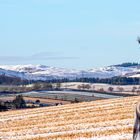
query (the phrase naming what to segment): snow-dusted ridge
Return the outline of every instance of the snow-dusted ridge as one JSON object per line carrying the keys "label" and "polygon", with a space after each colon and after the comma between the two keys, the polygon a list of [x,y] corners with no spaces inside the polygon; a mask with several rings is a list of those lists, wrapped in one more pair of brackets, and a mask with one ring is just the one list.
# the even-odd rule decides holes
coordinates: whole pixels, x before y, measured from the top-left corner
{"label": "snow-dusted ridge", "polygon": [[19,72],[12,70],[4,69],[0,68],[0,75],[5,75],[11,77],[16,77],[24,79],[27,79],[28,78],[25,74],[24,72]]}
{"label": "snow-dusted ridge", "polygon": [[137,67],[125,67],[111,66],[100,68],[95,68],[88,70],[81,70],[71,69],[59,68],[42,65],[34,65],[30,64],[28,65],[0,65],[0,74],[4,74],[8,76],[12,76],[19,77],[23,79],[34,80],[41,80],[54,79],[67,78],[72,79],[84,77],[97,78],[108,78],[116,76],[136,77],[140,76],[139,71],[140,73],[140,69]]}

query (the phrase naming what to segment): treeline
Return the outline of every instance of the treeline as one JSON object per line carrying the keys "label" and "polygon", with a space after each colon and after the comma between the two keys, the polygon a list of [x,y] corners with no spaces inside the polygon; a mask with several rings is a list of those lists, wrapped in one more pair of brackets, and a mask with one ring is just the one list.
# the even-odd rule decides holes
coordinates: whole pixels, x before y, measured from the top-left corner
{"label": "treeline", "polygon": [[7,101],[3,102],[5,101],[0,101],[0,111],[6,111],[10,109],[16,109],[27,108],[25,100],[24,100],[22,95],[17,95],[13,101]]}
{"label": "treeline", "polygon": [[103,83],[107,84],[120,85],[129,85],[127,84],[132,85],[136,85],[140,84],[140,79],[138,78],[124,77],[117,76],[119,77],[105,78],[101,78],[103,79],[97,78],[78,78],[71,80],[64,78],[66,79],[61,79],[57,80],[53,79],[55,80],[47,81],[48,82],[56,83],[71,82],[80,82],[95,83]]}
{"label": "treeline", "polygon": [[27,80],[22,80],[21,78],[15,77],[13,77],[7,76],[3,74],[1,75],[0,76],[0,84],[1,84],[5,85],[3,84],[10,85],[18,85],[27,84],[30,82]]}
{"label": "treeline", "polygon": [[[3,85],[22,85],[35,84],[36,88],[40,89],[41,87],[41,85],[37,83],[44,83],[44,87],[46,88],[50,88],[50,89],[52,88],[50,83],[57,83],[57,86],[59,89],[60,85],[59,83],[68,82],[81,82],[98,83],[102,83],[118,85],[135,85],[140,84],[140,80],[139,78],[123,77],[119,77],[105,78],[99,79],[101,78],[84,78],[68,79],[67,78],[61,79],[49,79],[45,81],[33,81],[23,80],[19,78],[15,77],[9,77],[4,75],[0,75],[0,84]],[[23,88],[25,88],[24,86]]]}
{"label": "treeline", "polygon": [[120,85],[138,85],[140,83],[140,79],[138,78],[134,78],[120,77],[115,77],[111,78],[106,78],[102,79],[96,78],[84,78],[76,79],[75,82],[82,82],[97,83],[103,83],[107,84]]}
{"label": "treeline", "polygon": [[126,67],[130,67],[139,66],[139,63],[136,63],[132,62],[134,63],[126,62],[128,63],[117,64],[119,65],[115,65],[113,66]]}
{"label": "treeline", "polygon": [[55,84],[51,82],[37,82],[35,83],[34,83],[31,90],[60,90],[61,88],[61,82],[56,82]]}

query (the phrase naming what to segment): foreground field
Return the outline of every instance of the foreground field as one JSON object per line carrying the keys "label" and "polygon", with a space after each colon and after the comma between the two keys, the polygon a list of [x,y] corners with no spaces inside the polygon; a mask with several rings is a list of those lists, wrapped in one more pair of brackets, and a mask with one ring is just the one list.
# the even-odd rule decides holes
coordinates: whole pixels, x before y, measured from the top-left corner
{"label": "foreground field", "polygon": [[138,101],[140,97],[124,97],[126,98],[110,99],[103,100],[74,104],[66,105],[54,107],[49,107],[33,109],[4,112],[0,112],[0,138],[4,140],[20,140],[20,139],[24,140],[29,139],[38,140],[42,139],[45,140],[49,140],[53,139],[58,140],[64,139],[68,140],[75,139],[77,140],[82,139],[90,139],[95,140],[100,139],[105,140],[103,139],[110,140],[132,140],[132,135],[134,110],[136,102]]}

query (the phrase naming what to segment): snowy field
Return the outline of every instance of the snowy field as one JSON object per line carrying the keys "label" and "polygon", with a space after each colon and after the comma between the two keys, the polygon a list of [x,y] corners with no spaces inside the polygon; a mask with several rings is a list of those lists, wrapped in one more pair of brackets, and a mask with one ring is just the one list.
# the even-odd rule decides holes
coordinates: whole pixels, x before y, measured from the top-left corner
{"label": "snowy field", "polygon": [[86,84],[84,85],[88,84],[92,87],[88,90],[100,90],[102,88],[105,90],[103,91],[108,91],[108,88],[111,87],[112,87],[114,92],[120,92],[119,89],[120,87],[123,88],[123,92],[133,93],[132,92],[133,87],[136,87],[138,90],[140,87],[140,85],[115,85],[105,84],[97,83],[93,84],[91,83],[87,83],[83,82],[85,83],[79,82],[70,82],[66,83],[63,83],[62,86],[64,88],[68,88],[77,89],[78,87],[78,85]]}
{"label": "snowy field", "polygon": [[66,105],[54,107],[49,107],[33,109],[20,110],[16,111],[0,112],[0,139],[5,140],[23,140],[27,139],[38,140],[47,140],[45,139],[54,140],[132,140],[132,134],[134,115],[135,106],[140,97],[136,96],[134,97],[128,97],[112,99],[100,100],[91,102],[87,102],[75,104]]}
{"label": "snowy field", "polygon": [[[70,95],[74,95],[72,96],[76,95],[83,96],[81,95],[88,96],[94,97],[92,96],[103,98],[118,98],[123,96],[108,95],[108,94],[93,93],[91,92],[92,93],[88,92],[73,91],[44,91],[42,92],[38,92],[38,94],[42,95],[43,93],[44,95],[47,94],[45,95],[50,94],[61,94],[59,95],[63,94]],[[32,95],[30,93],[29,95],[31,95],[32,97],[33,93],[35,96],[36,93],[32,92]],[[28,96],[28,94],[29,93],[24,93],[27,94]]]}

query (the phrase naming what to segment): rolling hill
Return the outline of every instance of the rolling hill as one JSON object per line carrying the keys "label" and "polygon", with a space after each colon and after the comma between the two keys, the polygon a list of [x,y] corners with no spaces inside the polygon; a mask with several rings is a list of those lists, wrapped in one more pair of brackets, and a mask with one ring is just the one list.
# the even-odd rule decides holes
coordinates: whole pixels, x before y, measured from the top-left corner
{"label": "rolling hill", "polygon": [[27,139],[38,140],[57,140],[55,139],[62,140],[74,140],[72,139],[79,140],[86,140],[84,139],[91,140],[131,140],[132,138],[132,134],[134,115],[135,104],[139,99],[138,95],[137,97],[130,97],[111,99],[88,102],[52,107],[39,108],[35,109],[13,111],[3,112],[0,113],[0,139],[5,140],[23,140]]}
{"label": "rolling hill", "polygon": [[40,80],[57,79],[61,79],[65,78],[72,79],[85,77],[88,78],[109,78],[117,76],[132,77],[139,77],[140,75],[140,70],[138,66],[128,66],[128,67],[121,65],[111,66],[100,68],[94,68],[87,70],[79,70],[73,69],[59,68],[47,66],[41,65],[0,65],[0,74],[2,73],[6,74],[5,75],[18,77],[23,79],[32,80]]}

